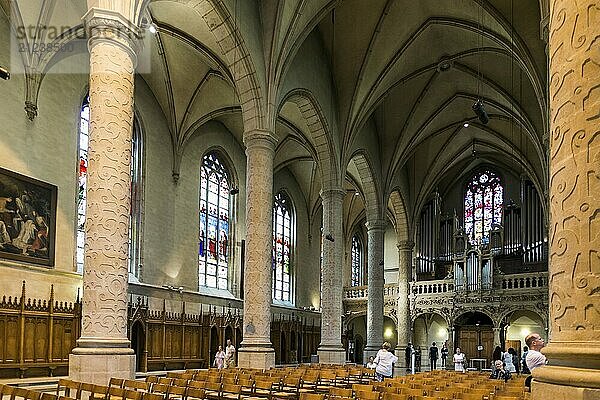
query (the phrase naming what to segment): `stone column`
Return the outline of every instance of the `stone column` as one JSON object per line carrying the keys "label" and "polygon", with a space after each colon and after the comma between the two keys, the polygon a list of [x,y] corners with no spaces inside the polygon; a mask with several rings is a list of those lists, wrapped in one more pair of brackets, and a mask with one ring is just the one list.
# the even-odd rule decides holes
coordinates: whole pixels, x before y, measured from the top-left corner
{"label": "stone column", "polygon": [[366,330],[367,342],[364,351],[364,360],[368,360],[368,356],[374,356],[381,347],[383,340],[384,284],[384,266],[382,265],[384,253],[384,236],[386,224],[384,220],[376,220],[367,223],[368,241],[368,287],[367,310],[367,332]]}
{"label": "stone column", "polygon": [[598,290],[600,283],[600,262],[598,250],[600,246],[600,140],[599,132],[600,98],[600,10],[597,2],[590,0],[558,0],[551,2],[549,38],[550,96],[550,255],[549,259],[550,337],[549,344],[541,351],[548,357],[548,366],[533,370],[532,399],[567,399],[571,400],[600,398],[600,306]]}
{"label": "stone column", "polygon": [[342,230],[343,207],[343,200],[346,194],[345,190],[339,189],[329,189],[321,192],[323,207],[323,235],[331,234],[335,241],[330,241],[326,237],[323,241],[323,257],[321,305],[322,312],[321,321],[321,342],[318,349],[319,363],[341,364],[345,363],[345,351],[341,343],[342,327],[341,317],[343,312],[342,297],[342,264],[344,249],[344,242]]}
{"label": "stone column", "polygon": [[135,44],[139,35],[137,29],[118,13],[92,8],[84,18],[89,33],[90,69],[90,113],[89,156],[86,219],[85,267],[83,276],[82,321],[81,336],[69,359],[69,377],[79,381],[107,385],[110,377],[133,378],[135,371],[135,356],[127,336],[128,238],[130,210],[130,167],[133,118],[133,106],[134,72],[136,60]]}
{"label": "stone column", "polygon": [[493,343],[494,349],[497,345],[498,346],[502,347],[501,343],[500,334],[501,328],[499,327],[492,327],[494,336]]}
{"label": "stone column", "polygon": [[243,339],[238,354],[238,366],[244,368],[255,368],[268,369],[275,366],[275,354],[270,339],[270,331],[272,292],[272,234],[273,182],[273,162],[275,150],[276,140],[272,132],[261,130],[244,133],[244,141],[246,148],[247,163],[246,172],[246,262],[244,272],[244,296]]}
{"label": "stone column", "polygon": [[[409,283],[412,273],[412,250],[414,247],[414,242],[406,240],[399,242],[397,246],[399,251],[398,288],[397,310],[398,324],[397,328],[398,334],[398,347],[404,351],[407,345],[412,339],[410,317],[410,302]],[[399,357],[400,361],[404,362],[404,357]]]}

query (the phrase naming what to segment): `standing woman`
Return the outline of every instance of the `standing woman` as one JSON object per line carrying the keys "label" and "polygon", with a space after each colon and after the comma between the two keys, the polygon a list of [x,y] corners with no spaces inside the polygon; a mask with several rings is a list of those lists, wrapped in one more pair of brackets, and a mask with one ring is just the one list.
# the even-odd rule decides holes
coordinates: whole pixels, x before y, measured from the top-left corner
{"label": "standing woman", "polygon": [[224,365],[225,353],[223,350],[222,346],[219,345],[218,349],[215,355],[215,360],[214,358],[213,366],[219,369],[219,370],[223,368]]}
{"label": "standing woman", "polygon": [[386,378],[391,378],[393,374],[393,364],[397,362],[398,358],[392,353],[388,351],[390,345],[388,342],[384,342],[381,349],[378,352],[374,360],[376,367],[375,371],[377,381],[382,381]]}
{"label": "standing woman", "polygon": [[453,357],[453,361],[455,366],[455,371],[461,372],[465,372],[464,361],[465,363],[465,357],[464,353],[461,353],[461,349],[457,348],[455,353]]}
{"label": "standing woman", "polygon": [[513,353],[516,354],[515,350],[512,347],[508,349],[508,351],[503,354],[503,358],[505,369],[506,370],[511,373],[516,373],[516,369],[514,364],[513,363]]}

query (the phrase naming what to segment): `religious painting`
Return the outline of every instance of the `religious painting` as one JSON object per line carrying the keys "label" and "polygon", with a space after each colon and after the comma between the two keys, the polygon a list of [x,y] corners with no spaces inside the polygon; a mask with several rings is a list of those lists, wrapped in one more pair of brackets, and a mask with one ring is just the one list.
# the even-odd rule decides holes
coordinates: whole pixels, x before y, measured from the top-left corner
{"label": "religious painting", "polygon": [[0,258],[26,262],[50,267],[54,266],[55,229],[56,219],[57,187],[47,183],[4,169],[0,167]]}

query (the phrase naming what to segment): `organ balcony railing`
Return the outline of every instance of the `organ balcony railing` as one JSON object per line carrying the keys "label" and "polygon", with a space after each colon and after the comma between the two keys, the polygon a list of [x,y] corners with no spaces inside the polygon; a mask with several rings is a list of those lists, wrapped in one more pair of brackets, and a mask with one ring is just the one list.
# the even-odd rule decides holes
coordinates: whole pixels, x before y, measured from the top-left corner
{"label": "organ balcony railing", "polygon": [[[529,291],[532,289],[544,289],[548,287],[548,272],[535,272],[528,273],[505,275],[494,275],[492,287],[488,289],[499,294],[502,293],[507,294],[520,291]],[[409,284],[409,289],[410,293],[416,296],[453,296],[461,292],[456,288],[454,279],[442,279],[440,280],[434,280],[411,282]],[[357,286],[355,287],[345,287],[343,294],[344,301],[366,301],[368,296],[368,286]],[[384,285],[384,299],[388,301],[395,300],[398,295],[398,287],[397,283],[389,283]]]}

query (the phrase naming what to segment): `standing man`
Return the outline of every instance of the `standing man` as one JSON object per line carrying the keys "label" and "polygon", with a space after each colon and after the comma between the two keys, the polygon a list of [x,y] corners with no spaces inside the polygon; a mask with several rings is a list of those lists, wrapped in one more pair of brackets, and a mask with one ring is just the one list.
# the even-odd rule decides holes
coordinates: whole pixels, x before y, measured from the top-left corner
{"label": "standing man", "polygon": [[446,364],[446,360],[448,356],[449,351],[447,345],[447,340],[446,343],[445,341],[441,350],[441,360],[442,368],[445,369],[446,369],[447,365]]}
{"label": "standing man", "polygon": [[431,370],[435,370],[438,357],[438,349],[435,342],[432,342],[432,346],[429,348],[430,368]]}
{"label": "standing man", "polygon": [[413,348],[412,343],[408,343],[408,344],[405,350],[405,361],[406,369],[408,372],[411,368],[411,357],[413,352]]}
{"label": "standing man", "polygon": [[525,360],[526,364],[528,368],[532,373],[535,368],[545,365],[547,361],[546,357],[540,351],[545,345],[544,339],[540,335],[536,333],[530,333],[525,339],[526,343],[529,348]]}
{"label": "standing man", "polygon": [[230,339],[227,339],[227,344],[225,354],[225,367],[228,368],[235,368],[235,354],[236,350],[232,343]]}

